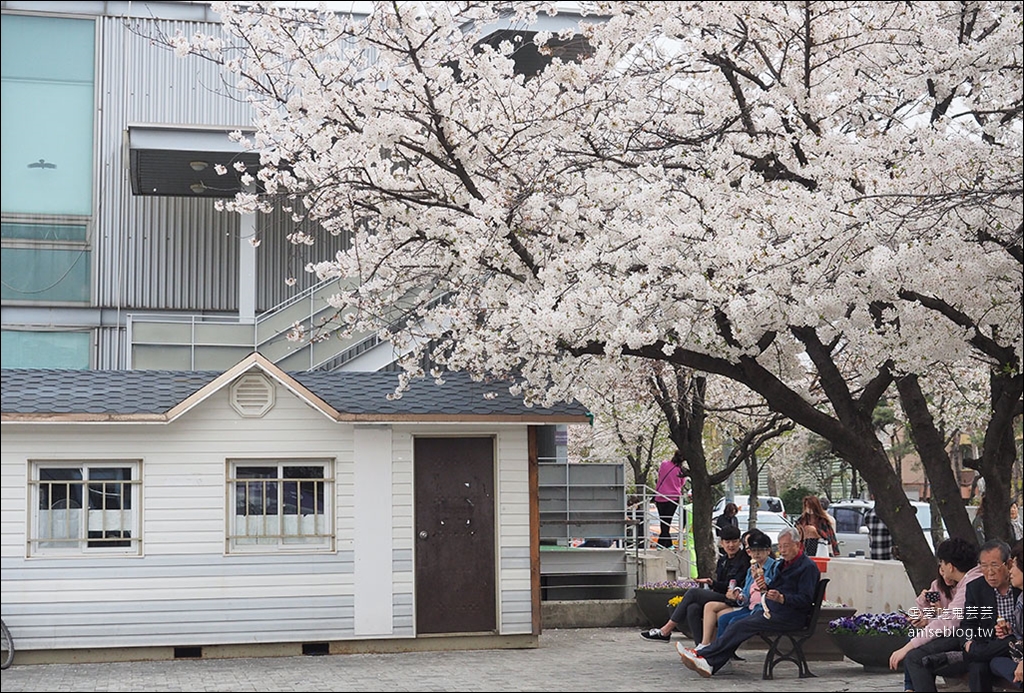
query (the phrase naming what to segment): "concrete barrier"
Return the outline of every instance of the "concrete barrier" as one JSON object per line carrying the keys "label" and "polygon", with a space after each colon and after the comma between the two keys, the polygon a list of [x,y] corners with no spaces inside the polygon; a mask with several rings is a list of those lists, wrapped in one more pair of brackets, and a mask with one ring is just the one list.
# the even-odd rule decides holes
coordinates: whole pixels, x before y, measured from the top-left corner
{"label": "concrete barrier", "polygon": [[[831,558],[825,565],[823,576],[830,579],[826,595],[828,602],[841,603],[856,609],[857,613],[883,613],[914,606],[916,596],[902,562],[851,558]],[[627,599],[542,601],[542,628],[557,628],[642,627],[646,622],[632,597]],[[635,575],[638,568],[641,582],[675,579],[682,567],[676,564],[677,558],[674,553],[665,551],[640,556],[639,567],[633,556],[627,556],[628,575]]]}
{"label": "concrete barrier", "polygon": [[882,613],[895,611],[898,607],[906,609],[914,606],[916,594],[901,561],[882,561],[858,558],[830,558],[823,576],[830,579],[827,591],[827,601],[839,602],[855,608],[858,613]]}

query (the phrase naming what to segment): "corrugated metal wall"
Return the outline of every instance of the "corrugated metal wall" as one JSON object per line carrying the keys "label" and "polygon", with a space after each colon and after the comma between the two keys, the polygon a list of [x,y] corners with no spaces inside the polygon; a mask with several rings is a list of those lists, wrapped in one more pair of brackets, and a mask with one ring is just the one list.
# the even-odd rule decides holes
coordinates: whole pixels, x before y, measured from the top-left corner
{"label": "corrugated metal wall", "polygon": [[[309,263],[333,258],[338,250],[347,247],[350,242],[350,234],[346,233],[333,237],[318,225],[307,220],[297,224],[291,218],[290,214],[277,210],[272,214],[260,217],[257,222],[257,232],[262,240],[257,252],[257,274],[259,281],[257,288],[256,306],[257,312],[267,310],[307,288],[317,283],[315,276],[306,272],[305,267]],[[295,245],[288,241],[286,236],[299,229],[317,239],[313,246]],[[296,285],[289,287],[284,281],[290,277],[296,278]]]}
{"label": "corrugated metal wall", "polygon": [[[128,124],[164,124],[232,128],[251,124],[251,110],[232,94],[218,65],[193,57],[183,58],[153,45],[146,35],[211,33],[220,29],[216,24],[159,20],[132,20],[131,28],[121,17],[99,18],[98,120],[100,129],[97,150],[100,169],[94,232],[95,296],[99,305],[142,311],[235,312],[238,308],[238,268],[239,218],[233,214],[215,211],[212,199],[133,197],[128,176],[125,134]],[[332,237],[319,231],[316,246],[293,245],[284,237],[299,227],[310,234],[311,224],[296,225],[286,213],[277,213],[257,218],[257,230],[261,243],[257,253],[257,311],[265,311],[315,283],[304,269],[308,262],[329,258],[349,241],[347,236]],[[291,276],[297,280],[293,287],[284,282]]]}
{"label": "corrugated metal wall", "polygon": [[128,177],[125,135],[129,123],[225,126],[225,130],[249,122],[248,108],[238,100],[230,99],[218,66],[195,58],[180,59],[172,52],[155,47],[144,34],[208,33],[219,29],[218,25],[160,20],[131,20],[136,30],[130,29],[128,20],[116,17],[98,18],[99,63],[97,77],[98,142],[97,147],[98,173],[93,241],[95,264],[95,299],[100,306],[142,310],[237,311],[238,239],[239,219],[233,215],[214,211],[212,200],[132,196]]}

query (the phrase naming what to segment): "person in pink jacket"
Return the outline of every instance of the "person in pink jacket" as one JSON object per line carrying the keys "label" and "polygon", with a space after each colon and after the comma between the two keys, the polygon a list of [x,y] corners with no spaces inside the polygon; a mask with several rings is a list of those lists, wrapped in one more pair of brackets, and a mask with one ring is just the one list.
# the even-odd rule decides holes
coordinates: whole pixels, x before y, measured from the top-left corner
{"label": "person in pink jacket", "polygon": [[664,460],[659,467],[658,477],[655,488],[655,502],[660,520],[660,528],[658,545],[668,548],[672,548],[671,527],[672,519],[678,507],[681,496],[682,487],[686,482],[689,471],[685,464],[683,453],[677,449],[672,458]]}
{"label": "person in pink jacket", "polygon": [[[953,537],[940,543],[936,551],[941,580],[952,589],[944,600],[944,590],[935,582],[917,598],[917,608],[911,611],[912,624],[918,632],[906,645],[893,652],[890,658],[890,668],[896,670],[903,661],[905,673],[904,691],[935,691],[935,676],[922,661],[926,656],[942,652],[960,649],[960,640],[955,633],[963,616],[967,584],[983,575],[978,564],[978,551],[976,546],[960,538]],[[939,592],[939,597],[933,605],[928,598],[928,592]]]}

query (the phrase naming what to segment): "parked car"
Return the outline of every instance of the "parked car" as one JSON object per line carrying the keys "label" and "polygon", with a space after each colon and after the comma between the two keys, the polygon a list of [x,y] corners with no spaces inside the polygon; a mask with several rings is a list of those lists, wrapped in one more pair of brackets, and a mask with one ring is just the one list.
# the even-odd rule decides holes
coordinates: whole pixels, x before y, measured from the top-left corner
{"label": "parked car", "polygon": [[[785,528],[794,526],[791,521],[782,513],[759,508],[756,518],[756,527],[770,537],[774,549],[777,545],[779,533]],[[749,530],[749,507],[742,507],[736,515],[741,533]]]}
{"label": "parked car", "polygon": [[[758,507],[759,511],[768,511],[781,514],[784,517],[786,517],[785,509],[781,498],[774,496],[758,496]],[[722,498],[716,504],[713,509],[713,517],[716,517],[722,513],[728,501],[726,498]],[[738,508],[742,509],[749,505],[749,496],[736,496],[734,500]]]}
{"label": "parked car", "polygon": [[[794,526],[782,513],[759,509],[756,520],[756,527],[764,532],[771,538],[774,547],[777,543],[778,534],[783,528]],[[682,520],[684,511],[688,515],[693,508],[689,504],[678,508],[670,526],[674,546],[678,540],[679,528],[687,526]],[[655,505],[651,504],[649,511],[649,538],[652,545],[657,543],[660,531],[660,520]],[[745,507],[738,510],[737,517],[741,533],[746,531],[749,527],[749,508]]]}
{"label": "parked car", "polygon": [[[862,550],[864,556],[870,557],[869,532],[864,520],[867,510],[873,507],[875,501],[867,500],[840,500],[832,503],[828,511],[836,520],[837,538],[841,556],[848,556]],[[932,526],[930,505],[924,502],[912,501],[911,505],[916,509],[917,518],[922,527],[929,545],[934,550],[931,533]]]}

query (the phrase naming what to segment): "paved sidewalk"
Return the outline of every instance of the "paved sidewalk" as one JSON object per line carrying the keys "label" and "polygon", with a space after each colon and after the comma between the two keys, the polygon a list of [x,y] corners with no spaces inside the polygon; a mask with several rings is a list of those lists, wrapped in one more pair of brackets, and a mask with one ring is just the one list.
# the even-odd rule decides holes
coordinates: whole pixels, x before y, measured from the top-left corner
{"label": "paved sidewalk", "polygon": [[774,682],[761,680],[763,651],[740,652],[748,660],[732,662],[711,679],[703,679],[682,665],[674,647],[678,634],[671,644],[642,641],[636,628],[546,630],[541,636],[539,649],[344,655],[56,665],[15,665],[2,673],[2,693],[26,691],[589,691],[771,691],[796,690],[833,691],[902,691],[902,673],[870,674],[853,661],[809,663],[817,678],[800,681],[792,664],[779,664]]}

